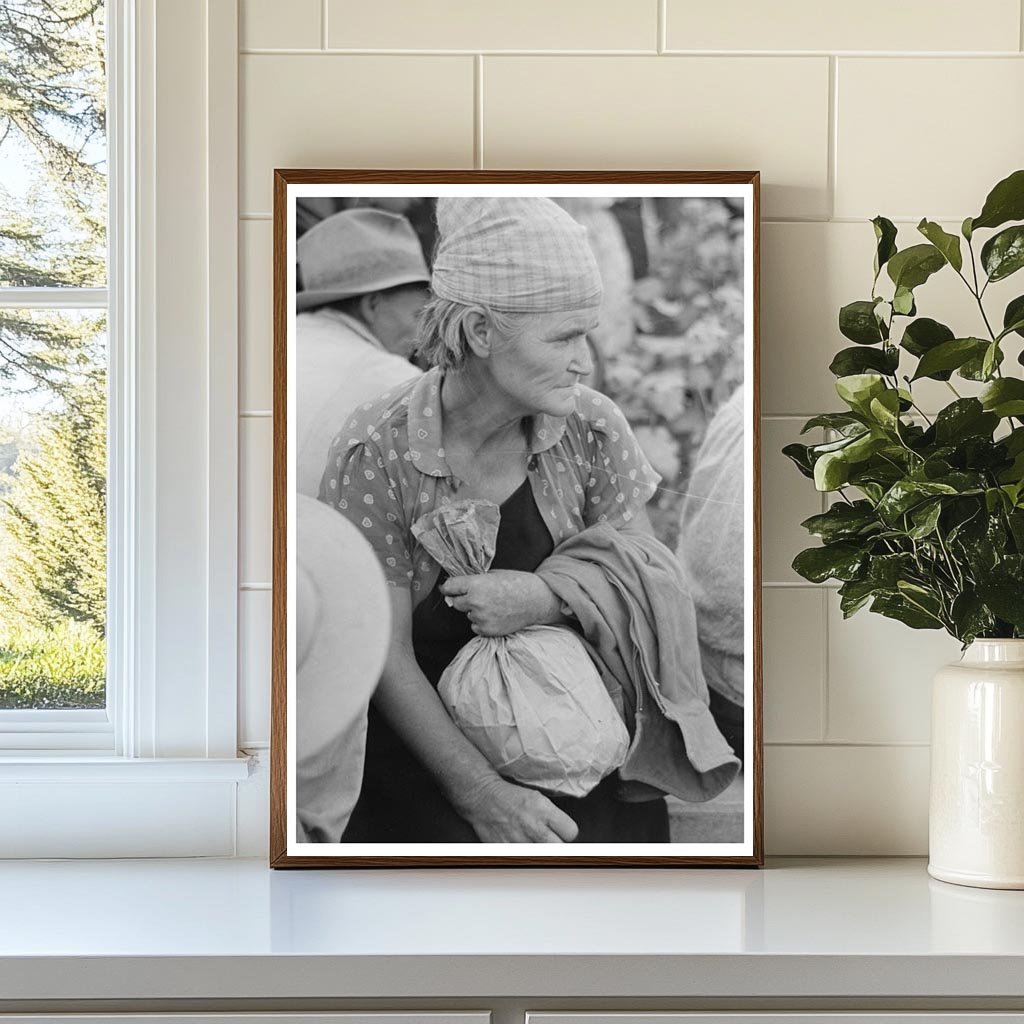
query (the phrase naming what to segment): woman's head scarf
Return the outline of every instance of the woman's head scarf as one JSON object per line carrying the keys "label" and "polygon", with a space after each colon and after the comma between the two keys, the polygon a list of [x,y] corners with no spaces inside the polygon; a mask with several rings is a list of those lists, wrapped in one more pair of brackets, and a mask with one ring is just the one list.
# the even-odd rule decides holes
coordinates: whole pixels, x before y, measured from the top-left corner
{"label": "woman's head scarf", "polygon": [[433,266],[432,287],[436,296],[467,304],[477,304],[503,312],[549,313],[574,311],[600,305],[602,294],[601,276],[587,239],[586,229],[548,198],[504,197],[440,197],[436,206],[440,239]]}

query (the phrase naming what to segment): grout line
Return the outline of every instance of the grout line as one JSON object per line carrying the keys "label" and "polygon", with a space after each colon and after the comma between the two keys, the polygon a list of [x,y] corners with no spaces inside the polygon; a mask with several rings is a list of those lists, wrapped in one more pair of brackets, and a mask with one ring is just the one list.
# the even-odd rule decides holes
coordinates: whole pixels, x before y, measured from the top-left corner
{"label": "grout line", "polygon": [[866,748],[873,749],[880,748],[884,749],[895,748],[928,748],[931,743],[924,741],[847,741],[847,740],[819,742],[811,741],[765,741],[764,746],[770,747],[819,748],[846,748],[859,749]]}
{"label": "grout line", "polygon": [[829,581],[819,584],[809,582],[802,580],[795,580],[793,581],[762,581],[762,590],[769,589],[793,589],[822,590],[827,593],[827,592],[838,589],[842,584],[837,581]]}
{"label": "grout line", "polygon": [[836,202],[836,186],[838,166],[838,84],[839,72],[837,57],[829,57],[828,78],[828,93],[827,185],[829,220],[834,219]]}
{"label": "grout line", "polygon": [[271,591],[272,587],[271,583],[241,583],[238,589],[242,592],[260,592]]}
{"label": "grout line", "polygon": [[238,216],[241,221],[272,221],[272,214],[268,213],[254,212],[256,213],[242,213]]}
{"label": "grout line", "polygon": [[1019,32],[1020,30],[1019,46],[1020,50],[1024,53],[1024,0],[1021,0],[1019,15]]}
{"label": "grout line", "polygon": [[474,56],[478,55],[522,57],[549,56],[558,58],[582,56],[587,57],[658,56],[658,50],[645,48],[612,50],[567,49],[563,50],[541,49],[506,50],[502,49],[426,49],[410,48],[404,49],[335,47],[331,48],[312,48],[292,47],[288,48],[249,47],[240,49],[240,54],[247,56],[297,55],[312,56],[385,56],[438,57]]}
{"label": "grout line", "polygon": [[239,418],[271,418],[273,413],[269,410],[244,410],[239,413]]}
{"label": "grout line", "polygon": [[657,0],[658,5],[657,10],[657,51],[659,55],[663,55],[667,49],[667,0]]}
{"label": "grout line", "polygon": [[473,151],[474,167],[481,170],[484,166],[484,94],[484,57],[478,53],[474,58],[474,129],[474,142]]}
{"label": "grout line", "polygon": [[829,659],[830,655],[828,607],[829,593],[824,588],[821,595],[822,614],[821,627],[821,650],[822,660],[819,684],[821,701],[819,726],[822,741],[826,742],[830,729],[830,699],[829,676]]}
{"label": "grout line", "polygon": [[277,55],[424,56],[473,56],[477,55],[519,57],[547,56],[556,57],[574,57],[665,56],[669,57],[760,58],[766,60],[801,58],[826,58],[835,57],[886,60],[953,58],[975,60],[1019,58],[1020,50],[992,51],[893,51],[882,53],[875,51],[783,50],[695,50],[621,49],[478,49],[362,48],[242,47],[238,53],[249,56]]}
{"label": "grout line", "polygon": [[328,47],[328,40],[329,36],[328,29],[328,21],[329,15],[328,11],[329,5],[329,0],[322,0],[321,9],[321,50],[326,51]]}

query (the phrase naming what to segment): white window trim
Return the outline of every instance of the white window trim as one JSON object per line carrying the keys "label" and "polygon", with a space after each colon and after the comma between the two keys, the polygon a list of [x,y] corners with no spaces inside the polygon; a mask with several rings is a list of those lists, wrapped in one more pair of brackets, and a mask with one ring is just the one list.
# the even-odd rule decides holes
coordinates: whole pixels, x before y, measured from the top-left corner
{"label": "white window trim", "polygon": [[[109,63],[112,91],[109,159],[114,184],[110,199],[110,485],[108,490],[109,628],[110,722],[108,754],[86,753],[89,733],[98,723],[71,712],[85,728],[71,745],[72,725],[33,736],[46,749],[6,751],[0,758],[0,856],[155,856],[182,851],[182,833],[191,835],[189,850],[198,855],[232,855],[237,784],[248,775],[248,761],[237,756],[238,439],[237,379],[237,0],[108,0]],[[30,713],[21,735],[33,733]]]}

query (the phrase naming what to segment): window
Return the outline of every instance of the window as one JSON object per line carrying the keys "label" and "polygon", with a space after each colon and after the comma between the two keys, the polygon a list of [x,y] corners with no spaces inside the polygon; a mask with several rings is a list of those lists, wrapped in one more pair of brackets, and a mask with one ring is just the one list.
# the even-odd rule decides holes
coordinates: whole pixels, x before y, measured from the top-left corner
{"label": "window", "polygon": [[0,715],[5,729],[30,746],[57,732],[60,745],[111,747],[106,678],[107,234],[107,56],[104,0],[5,0],[0,6],[0,45],[6,57],[0,67],[0,280]]}
{"label": "window", "polygon": [[[0,711],[0,857],[227,855],[234,851],[237,789],[248,769],[236,750],[237,572],[237,7],[212,0],[0,0],[0,33],[18,31],[15,16],[40,15],[36,47],[73,34],[64,21],[88,11],[105,30],[106,108],[98,131],[68,143],[64,156],[84,160],[107,175],[107,245],[82,254],[85,237],[54,203],[84,201],[79,185],[43,186],[38,200],[49,212],[52,266],[66,275],[34,280],[8,275],[17,247],[0,245],[0,317],[21,317],[42,338],[63,332],[90,355],[75,370],[101,372],[106,354],[106,694],[87,693],[97,706],[10,708]],[[0,117],[12,110],[6,36],[0,66]],[[28,200],[1,200],[0,218],[28,217]],[[7,189],[31,188],[25,170],[19,184],[5,164],[0,179]],[[33,84],[51,99],[61,94],[43,75]],[[73,659],[76,669],[97,669],[79,646]],[[12,420],[12,431],[36,412],[31,407]],[[74,554],[98,550],[81,536]],[[87,102],[63,83],[68,103]],[[75,424],[86,436],[97,420]],[[89,572],[103,576],[94,556]]]}

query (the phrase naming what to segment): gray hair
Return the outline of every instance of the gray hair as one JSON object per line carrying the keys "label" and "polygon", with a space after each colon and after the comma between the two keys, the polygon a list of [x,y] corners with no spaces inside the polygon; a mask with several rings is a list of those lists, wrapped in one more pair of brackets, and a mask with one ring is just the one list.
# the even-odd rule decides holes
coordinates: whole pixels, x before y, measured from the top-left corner
{"label": "gray hair", "polygon": [[438,367],[444,372],[457,370],[465,363],[470,351],[465,328],[465,323],[468,316],[475,313],[483,315],[498,332],[510,341],[518,337],[524,328],[526,319],[530,314],[501,312],[482,305],[462,303],[454,300],[435,296],[430,299],[420,313],[417,352],[429,365]]}

